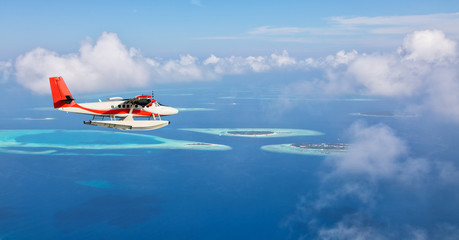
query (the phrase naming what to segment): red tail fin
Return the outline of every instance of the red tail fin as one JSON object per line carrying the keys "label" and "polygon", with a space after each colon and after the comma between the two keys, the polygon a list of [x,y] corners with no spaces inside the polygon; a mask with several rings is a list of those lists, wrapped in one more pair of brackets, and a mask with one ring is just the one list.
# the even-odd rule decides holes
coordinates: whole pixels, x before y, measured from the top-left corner
{"label": "red tail fin", "polygon": [[54,108],[69,107],[76,103],[75,102],[63,79],[62,77],[49,77],[52,95],[54,106]]}

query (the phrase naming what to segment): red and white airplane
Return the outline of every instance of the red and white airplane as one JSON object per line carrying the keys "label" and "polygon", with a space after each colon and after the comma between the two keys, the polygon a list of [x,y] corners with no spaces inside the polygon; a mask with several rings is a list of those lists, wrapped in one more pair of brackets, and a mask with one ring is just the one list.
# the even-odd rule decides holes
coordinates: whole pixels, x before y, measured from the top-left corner
{"label": "red and white airplane", "polygon": [[[109,98],[104,101],[85,103],[76,103],[65,83],[62,77],[49,77],[54,107],[54,108],[63,111],[91,115],[93,115],[93,119],[89,121],[84,121],[84,124],[114,128],[124,130],[152,130],[166,126],[171,122],[161,120],[161,116],[173,115],[178,113],[177,109],[159,104],[151,95],[140,95],[130,99],[124,99],[120,97],[113,97]],[[140,121],[134,121],[134,119],[139,117],[148,118],[148,120]],[[96,116],[102,117],[102,120],[95,120]],[[104,120],[105,116],[111,120]]]}

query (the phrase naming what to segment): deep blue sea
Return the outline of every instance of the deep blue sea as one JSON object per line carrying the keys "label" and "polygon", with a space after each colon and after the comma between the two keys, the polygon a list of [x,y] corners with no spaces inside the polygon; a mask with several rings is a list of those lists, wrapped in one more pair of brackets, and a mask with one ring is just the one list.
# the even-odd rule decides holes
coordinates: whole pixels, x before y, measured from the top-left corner
{"label": "deep blue sea", "polygon": [[[455,162],[458,156],[455,146],[459,139],[459,132],[450,125],[423,116],[409,117],[369,117],[352,115],[351,113],[399,111],[404,109],[400,102],[365,96],[284,96],[281,83],[272,86],[262,84],[246,85],[240,78],[237,84],[217,83],[161,85],[155,91],[156,99],[163,104],[180,108],[204,108],[208,111],[182,111],[177,115],[163,118],[171,121],[170,125],[159,130],[130,132],[84,125],[83,121],[91,117],[52,110],[51,96],[31,96],[15,98],[18,89],[9,91],[1,100],[16,99],[9,104],[2,104],[2,112],[6,112],[0,119],[2,130],[78,130],[70,134],[65,131],[40,136],[23,136],[21,140],[43,144],[39,146],[11,146],[2,148],[13,152],[0,151],[0,239],[277,239],[318,238],[320,229],[341,221],[344,214],[361,208],[350,200],[324,212],[298,216],[298,209],[308,201],[315,202],[323,190],[323,176],[329,170],[324,161],[326,157],[270,152],[260,150],[261,145],[308,142],[325,143],[347,143],[346,132],[353,123],[361,121],[368,125],[385,124],[407,143],[412,157]],[[389,181],[383,181],[374,188],[377,206],[371,206],[365,211],[368,224],[379,229],[392,229],[393,225],[410,226],[428,231],[441,223],[456,227],[459,222],[459,210],[453,207],[458,199],[458,190],[454,188],[429,186],[412,188],[412,192],[399,188]],[[43,145],[50,144],[70,145],[83,143],[87,145],[140,144],[154,140],[140,136],[116,137],[119,132],[155,136],[168,139],[194,141],[227,145],[232,150],[132,149],[102,148],[86,149],[69,149]],[[275,138],[250,138],[214,135],[180,130],[180,128],[276,128],[307,129],[321,132],[325,135]],[[77,102],[93,101],[110,96],[130,97],[148,92],[73,94]],[[316,221],[316,227],[312,227],[308,217]],[[39,118],[54,118],[45,121]]]}

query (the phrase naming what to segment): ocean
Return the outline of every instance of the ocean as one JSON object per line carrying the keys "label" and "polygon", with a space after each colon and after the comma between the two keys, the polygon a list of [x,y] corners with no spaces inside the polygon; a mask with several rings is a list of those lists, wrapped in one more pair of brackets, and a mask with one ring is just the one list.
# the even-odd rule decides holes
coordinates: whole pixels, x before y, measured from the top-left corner
{"label": "ocean", "polygon": [[[459,135],[456,131],[449,131],[448,124],[441,124],[422,115],[396,116],[360,116],[353,113],[404,112],[395,100],[363,96],[331,96],[285,95],[279,86],[249,87],[240,84],[235,87],[225,87],[218,83],[209,83],[196,86],[164,86],[155,90],[156,99],[163,104],[183,109],[178,115],[163,118],[172,123],[158,130],[130,132],[84,125],[89,116],[66,113],[51,109],[51,96],[34,96],[17,100],[14,105],[5,107],[10,111],[1,118],[0,167],[0,239],[274,239],[321,238],[323,230],[337,225],[350,216],[358,216],[360,222],[378,230],[394,229],[394,236],[410,236],[400,226],[410,226],[436,232],[434,225],[448,223],[451,227],[459,223],[458,210],[452,209],[458,196],[458,190],[447,185],[397,186],[390,178],[379,180],[358,176],[356,182],[365,184],[373,195],[371,203],[349,197],[333,202],[326,208],[311,207],[325,202],[323,195],[340,187],[339,182],[328,183],[326,177],[333,169],[327,156],[305,155],[263,151],[260,147],[272,144],[301,143],[349,143],[348,130],[354,123],[361,122],[368,126],[381,125],[387,126],[407,144],[409,158],[423,158],[429,161],[444,159],[454,161],[458,156],[453,147]],[[281,137],[244,137],[208,134],[182,130],[182,128],[249,128],[304,129],[318,131],[324,135]],[[230,147],[225,149],[186,149],[168,146],[161,148],[126,148],[125,145],[158,144],[156,138],[217,144]],[[24,134],[15,140],[5,140],[8,131]],[[97,94],[82,94],[81,99],[97,100]],[[48,131],[53,134],[33,135],[34,131]],[[12,93],[0,100],[12,97]],[[428,171],[426,178],[434,174]],[[73,94],[78,103],[78,94]],[[80,148],[68,146],[89,146]]]}

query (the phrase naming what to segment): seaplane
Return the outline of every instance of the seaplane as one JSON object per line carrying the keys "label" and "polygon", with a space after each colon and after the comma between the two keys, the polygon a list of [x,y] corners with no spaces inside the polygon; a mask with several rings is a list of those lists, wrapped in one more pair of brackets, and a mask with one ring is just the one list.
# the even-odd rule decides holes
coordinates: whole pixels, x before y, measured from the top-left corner
{"label": "seaplane", "polygon": [[[111,97],[103,101],[99,99],[99,102],[79,103],[75,101],[62,77],[49,77],[51,89],[52,97],[55,109],[67,112],[91,115],[93,116],[92,120],[84,121],[84,124],[112,128],[123,130],[152,130],[167,126],[171,122],[160,119],[163,116],[178,114],[178,109],[162,105],[158,102],[150,95],[140,95],[130,99],[125,99],[121,97]],[[134,118],[148,118],[148,120],[134,120]],[[104,119],[109,117],[109,121]]]}

